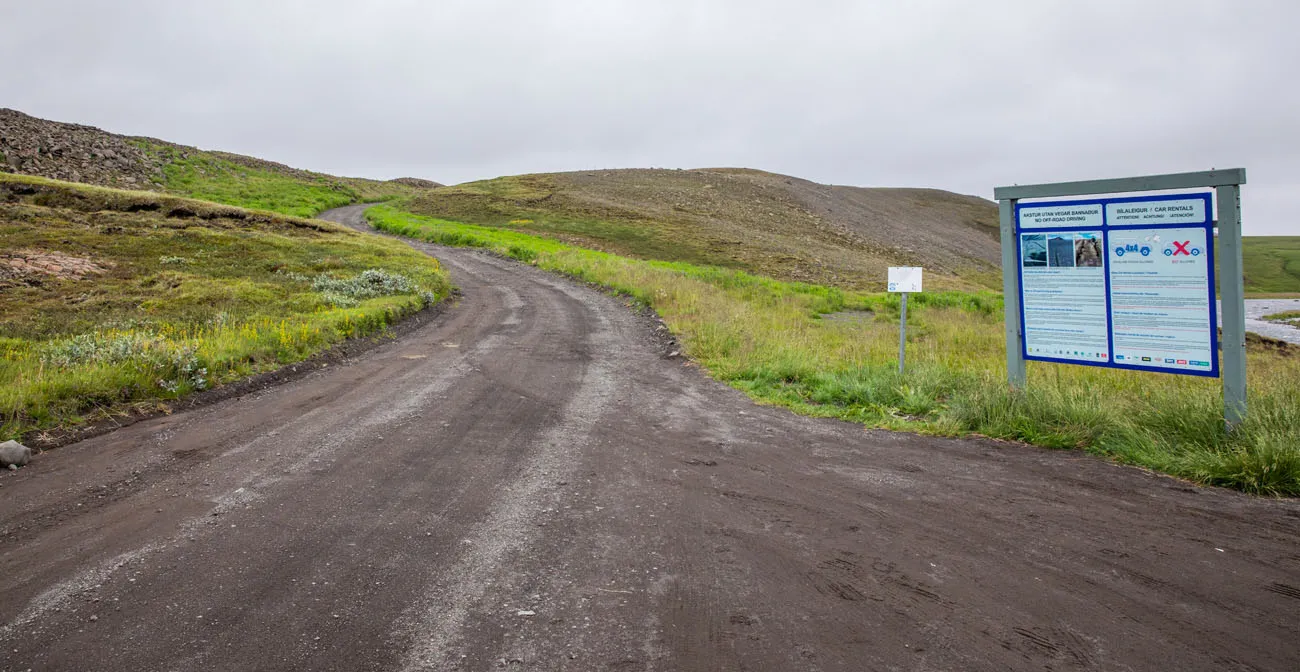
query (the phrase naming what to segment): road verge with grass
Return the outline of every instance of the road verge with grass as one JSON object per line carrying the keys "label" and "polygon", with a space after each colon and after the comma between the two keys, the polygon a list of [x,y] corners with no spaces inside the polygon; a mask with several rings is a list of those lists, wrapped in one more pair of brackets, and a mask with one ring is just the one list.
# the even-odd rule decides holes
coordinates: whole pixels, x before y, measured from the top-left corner
{"label": "road verge with grass", "polygon": [[1030,365],[1028,390],[1016,393],[1005,386],[1001,298],[993,293],[934,292],[915,295],[909,307],[908,373],[900,377],[896,371],[898,305],[895,296],[852,292],[810,284],[781,282],[738,271],[673,262],[635,260],[495,227],[484,227],[410,214],[388,205],[369,209],[368,220],[379,230],[441,244],[482,248],[629,295],[657,311],[683,344],[687,354],[714,376],[762,402],[780,404],[804,414],[845,419],[875,427],[947,435],[977,434],[1055,448],[1077,448],[1201,483],[1219,485],[1264,495],[1300,496],[1300,355],[1292,349],[1250,349],[1250,417],[1231,434],[1224,429],[1219,381],[1163,374],[1037,363]]}
{"label": "road verge with grass", "polygon": [[301,361],[345,339],[379,333],[398,320],[447,296],[451,285],[437,261],[393,240],[360,234],[335,224],[139,191],[122,191],[22,176],[0,176],[0,438],[23,437],[149,409],[194,392]]}

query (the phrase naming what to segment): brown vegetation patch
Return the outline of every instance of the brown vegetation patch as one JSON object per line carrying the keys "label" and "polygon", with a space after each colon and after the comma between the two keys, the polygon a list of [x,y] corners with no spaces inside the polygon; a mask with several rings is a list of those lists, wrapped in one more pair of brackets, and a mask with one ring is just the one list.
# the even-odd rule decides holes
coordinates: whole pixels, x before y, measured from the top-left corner
{"label": "brown vegetation patch", "polygon": [[112,265],[108,262],[97,262],[90,259],[51,251],[27,250],[14,251],[0,252],[0,282],[10,279],[20,280],[37,275],[42,275],[79,280],[89,275],[102,275]]}
{"label": "brown vegetation patch", "polygon": [[[342,232],[345,228],[329,222],[247,209],[153,192],[86,187],[77,188],[69,184],[51,181],[39,177],[13,176],[0,173],[0,204],[22,204],[45,208],[56,208],[104,217],[113,213],[136,214],[162,212],[166,218],[178,220],[197,219],[207,222],[221,221],[231,225],[282,225],[324,232]],[[14,213],[4,213],[11,218]]]}
{"label": "brown vegetation patch", "polygon": [[1246,344],[1248,349],[1273,352],[1283,356],[1291,356],[1300,352],[1300,348],[1285,341],[1268,337],[1251,332],[1246,332]]}

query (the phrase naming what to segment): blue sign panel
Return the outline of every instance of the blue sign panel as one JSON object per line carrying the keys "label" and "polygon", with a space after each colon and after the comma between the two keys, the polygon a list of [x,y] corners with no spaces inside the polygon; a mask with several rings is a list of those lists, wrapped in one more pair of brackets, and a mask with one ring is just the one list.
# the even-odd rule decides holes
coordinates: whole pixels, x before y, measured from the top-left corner
{"label": "blue sign panel", "polygon": [[1022,345],[1024,359],[1216,377],[1219,373],[1213,252],[1212,205],[1209,193],[1018,204],[1016,215],[1016,244],[1019,263]]}

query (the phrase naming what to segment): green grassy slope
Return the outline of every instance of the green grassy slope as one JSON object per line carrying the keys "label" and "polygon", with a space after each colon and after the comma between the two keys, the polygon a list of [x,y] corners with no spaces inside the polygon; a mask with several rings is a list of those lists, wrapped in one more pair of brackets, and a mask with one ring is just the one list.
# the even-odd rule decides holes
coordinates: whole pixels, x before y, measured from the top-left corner
{"label": "green grassy slope", "polygon": [[289,168],[278,164],[220,152],[208,152],[137,138],[139,147],[163,159],[164,189],[168,192],[188,197],[247,208],[267,210],[300,217],[310,217],[328,209],[359,202],[378,202],[417,195],[427,190],[399,182],[337,177]]}
{"label": "green grassy slope", "polygon": [[63,429],[88,420],[126,412],[303,359],[343,339],[373,333],[405,315],[449,294],[448,278],[436,261],[395,240],[360,234],[333,224],[140,191],[123,191],[14,175],[0,175],[0,439]]}
{"label": "green grassy slope", "polygon": [[1300,236],[1243,237],[1243,259],[1245,287],[1248,294],[1291,295],[1300,295]]}
{"label": "green grassy slope", "polygon": [[937,289],[979,289],[999,286],[996,207],[981,199],[932,190],[835,187],[759,171],[735,169],[696,170],[618,170],[505,177],[432,190],[403,202],[413,212],[445,219],[520,230],[548,238],[635,257],[728,267],[791,281],[815,282],[847,288],[873,288],[882,285],[889,265],[916,264],[927,266],[927,282]]}

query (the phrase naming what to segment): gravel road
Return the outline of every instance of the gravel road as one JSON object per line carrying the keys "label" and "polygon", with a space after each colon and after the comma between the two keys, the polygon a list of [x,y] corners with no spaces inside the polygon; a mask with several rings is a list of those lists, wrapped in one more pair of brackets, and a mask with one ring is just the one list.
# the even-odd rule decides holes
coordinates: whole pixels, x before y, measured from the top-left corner
{"label": "gravel road", "polygon": [[[1300,504],[1199,487],[1079,454],[980,440],[949,440],[875,431],[758,406],[663,351],[651,319],[636,315],[618,300],[528,267],[470,250],[417,246],[444,260],[464,294],[458,303],[401,338],[274,388],[143,422],[42,455],[29,467],[0,479],[0,670],[1300,670]],[[332,211],[327,217],[357,225],[360,207]]]}

